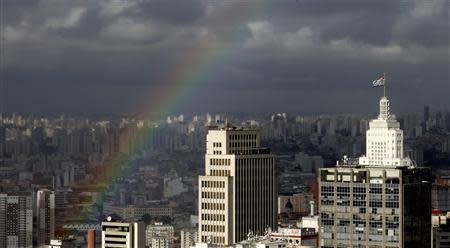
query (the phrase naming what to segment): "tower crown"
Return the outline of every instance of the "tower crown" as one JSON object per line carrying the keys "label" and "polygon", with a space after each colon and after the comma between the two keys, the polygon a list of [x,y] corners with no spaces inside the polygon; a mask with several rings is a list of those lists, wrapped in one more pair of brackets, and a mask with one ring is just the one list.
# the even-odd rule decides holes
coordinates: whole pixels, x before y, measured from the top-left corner
{"label": "tower crown", "polygon": [[390,114],[390,105],[388,97],[382,96],[379,102],[379,113],[378,118],[370,121],[369,128],[366,133],[366,155],[359,158],[359,164],[369,166],[407,166],[411,165],[411,160],[404,157],[403,140],[403,132],[400,128],[400,125],[395,116]]}

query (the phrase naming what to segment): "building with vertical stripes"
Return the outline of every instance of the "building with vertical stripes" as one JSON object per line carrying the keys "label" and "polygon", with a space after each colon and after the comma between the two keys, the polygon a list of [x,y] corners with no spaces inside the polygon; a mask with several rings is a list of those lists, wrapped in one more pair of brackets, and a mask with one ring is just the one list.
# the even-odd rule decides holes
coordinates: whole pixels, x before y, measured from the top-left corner
{"label": "building with vertical stripes", "polygon": [[44,246],[49,244],[51,239],[54,239],[55,231],[55,195],[53,191],[46,189],[42,189],[37,191],[36,215],[37,243],[38,247]]}
{"label": "building with vertical stripes", "polygon": [[261,147],[260,135],[257,130],[242,129],[233,127],[211,127],[208,132],[205,159],[205,175],[199,177],[199,242],[220,245],[231,245],[246,239],[249,232],[262,236],[267,228],[276,229],[277,209],[277,196],[274,158],[269,149]]}

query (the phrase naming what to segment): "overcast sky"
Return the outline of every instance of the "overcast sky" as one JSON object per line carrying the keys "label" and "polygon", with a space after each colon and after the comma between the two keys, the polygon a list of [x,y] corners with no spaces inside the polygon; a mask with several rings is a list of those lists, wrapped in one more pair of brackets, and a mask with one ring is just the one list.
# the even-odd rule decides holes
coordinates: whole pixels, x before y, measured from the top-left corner
{"label": "overcast sky", "polygon": [[420,110],[425,103],[436,109],[449,109],[449,0],[276,0],[272,1],[258,0],[223,1],[213,0],[196,1],[184,0],[100,0],[96,1],[54,0],[1,0],[2,6],[2,88],[1,103],[4,111],[47,113],[117,113],[142,111],[211,112],[346,112],[368,113],[376,111],[378,98],[383,90],[371,88],[371,82],[386,71],[388,91],[394,111],[398,114]]}

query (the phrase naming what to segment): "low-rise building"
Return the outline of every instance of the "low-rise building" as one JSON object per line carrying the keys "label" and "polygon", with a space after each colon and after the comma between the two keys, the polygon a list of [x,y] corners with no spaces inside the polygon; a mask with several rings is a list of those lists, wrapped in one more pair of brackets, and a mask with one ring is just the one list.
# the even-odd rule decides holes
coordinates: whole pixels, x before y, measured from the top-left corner
{"label": "low-rise building", "polygon": [[166,225],[161,222],[158,222],[152,225],[148,225],[146,231],[146,245],[151,248],[170,248],[173,246],[174,240],[174,230],[173,226],[169,225]]}
{"label": "low-rise building", "polygon": [[132,222],[118,221],[112,220],[112,218],[108,216],[107,221],[102,222],[102,248],[116,247],[127,248],[145,248],[145,226],[143,222]]}

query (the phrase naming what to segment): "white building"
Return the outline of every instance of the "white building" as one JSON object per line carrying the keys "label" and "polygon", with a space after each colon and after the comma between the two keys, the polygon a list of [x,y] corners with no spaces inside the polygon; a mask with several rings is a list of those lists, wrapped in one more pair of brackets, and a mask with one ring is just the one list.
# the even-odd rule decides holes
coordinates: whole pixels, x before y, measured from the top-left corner
{"label": "white building", "polygon": [[319,244],[321,248],[342,247],[413,248],[431,247],[430,240],[431,226],[430,222],[431,202],[431,173],[429,168],[416,167],[414,163],[403,154],[403,133],[394,116],[390,114],[389,101],[385,96],[380,99],[380,113],[377,119],[371,121],[366,134],[367,146],[366,155],[356,159],[351,159],[344,157],[343,161],[339,162],[336,168],[325,168],[320,170],[319,177]]}
{"label": "white building", "polygon": [[260,147],[260,135],[256,130],[242,129],[227,127],[225,128],[211,128],[207,135],[207,146],[205,158],[205,176],[199,176],[199,242],[206,243],[209,239],[211,244],[224,245],[228,246],[244,240],[249,230],[260,236],[267,227],[274,229],[276,225],[277,214],[276,181],[274,163],[274,158],[269,149]]}
{"label": "white building", "polygon": [[308,246],[313,247],[317,247],[317,230],[313,228],[301,228],[293,227],[281,228],[280,226],[276,232],[271,232],[269,236],[273,240],[278,240],[285,241],[288,247]]}
{"label": "white building", "polygon": [[169,248],[173,246],[174,240],[174,230],[173,226],[169,225],[165,225],[160,222],[158,222],[153,225],[148,225],[146,229],[146,245],[151,248]]}
{"label": "white building", "polygon": [[115,247],[126,248],[145,248],[145,226],[143,222],[125,222],[115,221],[109,216],[106,222],[102,222],[102,248],[111,248]]}

